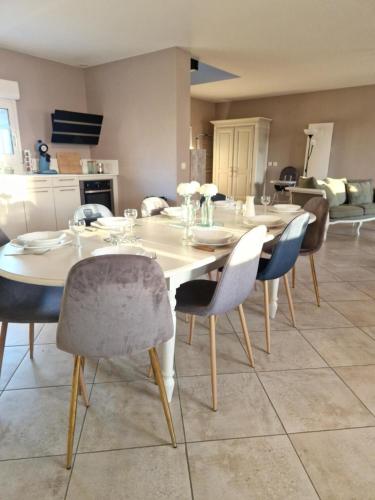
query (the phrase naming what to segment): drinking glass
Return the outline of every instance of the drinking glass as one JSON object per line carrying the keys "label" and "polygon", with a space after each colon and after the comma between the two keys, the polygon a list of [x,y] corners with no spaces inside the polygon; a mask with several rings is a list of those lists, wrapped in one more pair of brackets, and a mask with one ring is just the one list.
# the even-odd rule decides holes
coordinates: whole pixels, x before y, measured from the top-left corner
{"label": "drinking glass", "polygon": [[69,229],[74,233],[75,237],[75,241],[74,246],[78,248],[80,248],[81,247],[80,234],[85,231],[86,226],[85,221],[84,219],[72,219],[70,220],[69,221]]}
{"label": "drinking glass", "polygon": [[138,212],[137,209],[125,209],[124,212],[124,217],[126,221],[125,228],[125,232],[128,228],[129,230],[129,236],[132,241],[134,238],[133,234],[133,230],[135,223],[136,220],[138,216]]}
{"label": "drinking glass", "polygon": [[261,203],[264,207],[264,213],[268,212],[267,211],[267,207],[270,203],[271,201],[271,197],[268,195],[262,195],[261,198]]}

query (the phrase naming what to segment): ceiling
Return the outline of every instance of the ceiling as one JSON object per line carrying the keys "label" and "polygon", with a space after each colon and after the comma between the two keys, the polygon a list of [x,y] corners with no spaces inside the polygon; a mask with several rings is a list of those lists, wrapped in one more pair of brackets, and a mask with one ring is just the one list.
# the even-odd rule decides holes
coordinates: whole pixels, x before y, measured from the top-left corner
{"label": "ceiling", "polygon": [[175,46],[185,48],[202,61],[241,77],[236,79],[192,86],[192,96],[217,101],[284,94],[371,84],[375,83],[375,0],[232,0],[228,2],[214,0],[94,0],[0,0],[0,47],[74,65],[94,65]]}

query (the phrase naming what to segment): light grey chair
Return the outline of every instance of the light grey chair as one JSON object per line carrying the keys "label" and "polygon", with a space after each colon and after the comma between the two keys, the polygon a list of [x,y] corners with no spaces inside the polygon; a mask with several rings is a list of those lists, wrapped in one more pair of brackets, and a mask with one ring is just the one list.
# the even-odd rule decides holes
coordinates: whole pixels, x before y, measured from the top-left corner
{"label": "light grey chair", "polygon": [[101,217],[112,217],[113,215],[111,211],[105,206],[100,204],[85,204],[77,208],[74,213],[74,219],[77,220],[83,219],[86,221],[86,225],[89,225],[96,220]]}
{"label": "light grey chair", "polygon": [[159,215],[164,208],[168,208],[169,205],[163,198],[151,196],[146,198],[142,201],[141,208],[141,213],[142,217],[147,217],[157,215]]}
{"label": "light grey chair", "polygon": [[61,311],[57,332],[57,348],[74,355],[74,365],[69,420],[67,455],[67,469],[71,467],[78,394],[79,374],[85,358],[110,358],[118,356],[125,356],[148,350],[153,371],[157,383],[173,446],[177,446],[170,409],[155,347],[161,343],[168,341],[173,335],[173,320],[164,275],[158,263],[148,257],[131,255],[105,255],[82,260],[75,265],[69,273],[63,296]]}
{"label": "light grey chair", "polygon": [[212,410],[217,411],[217,384],[216,349],[215,316],[224,314],[238,307],[239,314],[244,336],[246,348],[250,366],[254,366],[252,350],[242,304],[248,297],[254,286],[260,255],[267,231],[266,226],[259,226],[246,233],[240,239],[229,256],[221,274],[219,281],[205,280],[193,280],[183,284],[178,289],[176,295],[176,310],[190,315],[190,326],[189,343],[191,343],[195,316],[209,317],[211,375],[212,389]]}

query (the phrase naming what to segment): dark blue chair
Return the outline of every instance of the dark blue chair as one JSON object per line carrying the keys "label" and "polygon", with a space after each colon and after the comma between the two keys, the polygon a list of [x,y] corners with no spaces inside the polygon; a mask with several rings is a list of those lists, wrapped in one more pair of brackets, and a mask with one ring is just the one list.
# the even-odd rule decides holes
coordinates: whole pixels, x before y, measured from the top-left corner
{"label": "dark blue chair", "polygon": [[[211,198],[212,202],[219,201],[225,201],[227,196],[221,193],[217,193],[217,194],[212,196]],[[203,197],[202,195],[200,199],[200,204],[202,205],[205,199],[204,195]]]}
{"label": "dark blue chair", "polygon": [[289,307],[292,318],[292,323],[295,327],[295,317],[293,303],[288,280],[287,273],[293,268],[298,257],[309,220],[310,213],[303,213],[292,220],[286,227],[280,236],[277,242],[272,249],[271,255],[269,259],[265,258],[260,258],[258,271],[256,279],[263,282],[264,286],[264,295],[266,342],[266,350],[270,354],[270,331],[269,308],[269,300],[268,281],[283,277],[285,287],[287,295]]}
{"label": "dark blue chair", "polygon": [[[29,331],[30,357],[33,360],[34,334],[34,323],[57,323],[59,318],[61,300],[63,291],[63,287],[55,287],[34,285],[18,282],[0,277],[0,319],[1,323],[0,340],[0,375],[3,360],[8,323],[29,323]],[[0,228],[0,247],[4,245],[10,241],[4,232]]]}

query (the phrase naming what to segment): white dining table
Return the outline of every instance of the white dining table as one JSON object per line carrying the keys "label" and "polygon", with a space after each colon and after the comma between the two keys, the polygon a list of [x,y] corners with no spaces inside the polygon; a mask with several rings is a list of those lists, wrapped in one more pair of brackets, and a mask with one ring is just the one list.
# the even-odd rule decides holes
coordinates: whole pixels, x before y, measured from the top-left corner
{"label": "white dining table", "polygon": [[[199,277],[224,265],[232,246],[217,247],[213,253],[184,244],[182,239],[183,229],[178,220],[161,215],[146,218],[138,219],[135,229],[136,236],[140,238],[143,247],[146,251],[155,252],[157,260],[164,272],[168,288],[170,302],[174,320],[174,330],[176,330],[175,300],[176,290],[182,283]],[[67,246],[52,250],[43,255],[24,254],[8,256],[7,254],[17,252],[14,246],[10,243],[0,248],[0,276],[16,281],[33,284],[51,286],[64,286],[68,273],[72,266],[80,260],[91,256],[94,250],[109,245],[106,241],[109,233],[105,230],[98,229],[93,231],[87,230],[81,234],[81,247]],[[160,347],[162,370],[169,402],[172,398],[174,387],[174,362],[175,336]],[[215,208],[215,220],[217,224],[228,229],[238,238],[250,229],[244,222],[243,216],[228,208]],[[270,317],[275,317],[277,309],[277,301],[279,280],[273,280],[270,284]],[[270,241],[282,230],[283,225],[268,232],[265,241]],[[296,214],[279,214],[284,224],[288,223]],[[256,207],[257,213],[263,213],[263,207]],[[311,215],[310,222],[314,221],[316,216]]]}

